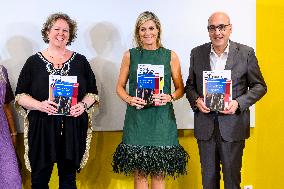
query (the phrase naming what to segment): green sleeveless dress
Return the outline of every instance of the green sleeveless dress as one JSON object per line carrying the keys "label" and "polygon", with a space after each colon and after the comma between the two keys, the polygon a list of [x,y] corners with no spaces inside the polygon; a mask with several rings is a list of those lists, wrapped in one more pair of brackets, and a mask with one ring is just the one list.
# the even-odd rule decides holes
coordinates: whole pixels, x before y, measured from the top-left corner
{"label": "green sleeveless dress", "polygon": [[[160,106],[153,106],[143,109],[136,109],[136,107],[130,106],[128,104],[125,117],[122,143],[118,146],[114,155],[112,164],[114,172],[119,173],[131,174],[133,171],[137,171],[142,174],[149,175],[166,175],[175,176],[186,173],[186,166],[189,157],[187,153],[181,145],[179,145],[178,138],[176,121],[172,103],[167,103],[166,105]],[[156,50],[147,50],[139,48],[130,49],[130,63],[129,86],[129,96],[136,96],[137,80],[137,70],[138,64],[164,65],[164,88],[163,90],[165,94],[171,94],[171,69],[170,65],[171,55],[171,51],[162,47]]]}

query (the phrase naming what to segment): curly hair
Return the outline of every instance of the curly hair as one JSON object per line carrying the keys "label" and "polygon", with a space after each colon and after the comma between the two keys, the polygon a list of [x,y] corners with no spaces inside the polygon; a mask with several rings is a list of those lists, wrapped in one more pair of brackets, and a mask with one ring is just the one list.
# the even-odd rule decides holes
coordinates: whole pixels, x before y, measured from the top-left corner
{"label": "curly hair", "polygon": [[60,13],[55,13],[50,15],[47,19],[45,23],[43,25],[42,30],[41,28],[42,37],[45,43],[49,43],[48,33],[52,27],[55,22],[59,19],[62,19],[66,21],[69,26],[69,37],[68,41],[66,45],[71,45],[71,44],[77,37],[77,25],[76,21],[72,19],[66,14],[59,12]]}
{"label": "curly hair", "polygon": [[162,31],[161,26],[160,20],[159,19],[154,13],[149,11],[144,11],[146,12],[142,12],[138,17],[136,21],[134,35],[134,42],[136,46],[142,48],[143,45],[140,39],[139,32],[140,26],[146,22],[150,20],[152,20],[155,24],[158,30],[158,34],[156,43],[158,47],[162,47],[161,38]]}

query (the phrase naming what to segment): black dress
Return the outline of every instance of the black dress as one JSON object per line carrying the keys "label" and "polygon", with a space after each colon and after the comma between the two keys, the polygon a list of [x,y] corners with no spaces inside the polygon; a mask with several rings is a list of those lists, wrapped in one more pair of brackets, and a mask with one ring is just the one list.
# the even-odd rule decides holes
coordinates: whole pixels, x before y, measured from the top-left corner
{"label": "black dress", "polygon": [[[86,111],[81,115],[77,117],[58,115],[49,115],[46,113],[35,110],[27,111],[25,122],[24,133],[25,155],[25,161],[27,169],[31,171],[38,171],[50,165],[58,160],[58,158],[65,159],[72,161],[77,169],[78,170],[84,166],[88,158],[89,148],[92,130],[89,122],[88,115]],[[95,76],[86,58],[82,55],[74,52],[69,60],[65,62],[61,69],[55,69],[52,64],[40,52],[28,58],[20,74],[16,90],[16,101],[22,94],[29,95],[40,102],[48,99],[49,91],[49,74],[62,75],[77,76],[77,82],[79,83],[78,102],[82,100],[84,96],[89,95],[97,99],[98,95]]]}

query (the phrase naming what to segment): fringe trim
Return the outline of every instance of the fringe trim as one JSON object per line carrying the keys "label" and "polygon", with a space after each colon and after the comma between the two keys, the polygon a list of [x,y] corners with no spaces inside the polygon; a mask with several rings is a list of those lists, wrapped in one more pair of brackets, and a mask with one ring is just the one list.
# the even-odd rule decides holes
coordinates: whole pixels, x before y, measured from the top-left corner
{"label": "fringe trim", "polygon": [[24,108],[20,105],[18,104],[18,100],[23,96],[30,96],[30,95],[25,93],[21,93],[21,94],[16,95],[15,100],[15,104],[16,110],[24,119],[24,143],[25,151],[24,155],[25,165],[28,171],[29,170],[31,173],[32,169],[31,171],[30,161],[28,155],[29,152],[28,137],[29,126],[28,115],[30,111],[31,110],[24,110]]}
{"label": "fringe trim", "polygon": [[88,126],[86,142],[86,148],[81,161],[80,164],[80,169],[82,169],[86,164],[89,158],[89,153],[92,136],[93,130],[93,122],[92,120],[93,114],[95,111],[97,107],[98,109],[99,103],[99,96],[95,94],[89,93],[88,93],[85,95],[94,99],[96,104],[95,104],[85,111],[88,113]]}
{"label": "fringe trim", "polygon": [[80,163],[80,169],[82,169],[86,164],[89,158],[90,142],[91,144],[92,134],[93,131],[92,127],[89,127],[87,131],[86,146],[86,148],[84,154]]}
{"label": "fringe trim", "polygon": [[112,166],[115,173],[123,173],[127,175],[133,174],[136,170],[140,174],[145,176],[149,175],[166,176],[170,176],[177,177],[181,175],[187,174],[186,166],[190,157],[181,145],[173,146],[148,146],[130,145],[121,143],[117,148],[113,156]]}
{"label": "fringe trim", "polygon": [[[88,126],[86,142],[86,148],[81,161],[80,164],[80,169],[81,169],[85,166],[87,162],[89,157],[89,153],[92,136],[93,129],[92,128],[93,123],[92,120],[92,116],[95,111],[95,108],[97,108],[99,104],[99,96],[94,94],[88,93],[86,96],[92,97],[95,101],[97,103],[87,110],[88,116]],[[23,107],[18,104],[18,100],[23,96],[28,95],[26,96],[30,96],[29,94],[23,93],[22,94],[18,94],[15,98],[15,106],[17,111],[24,119],[24,140],[25,152],[24,156],[26,168],[31,172],[31,171],[30,161],[28,156],[29,150],[28,139],[29,123],[27,115],[28,117],[29,110],[25,111]]]}
{"label": "fringe trim", "polygon": [[90,93],[88,93],[84,96],[89,97],[91,97],[95,102],[96,103],[98,104],[100,100],[98,95],[96,94]]}

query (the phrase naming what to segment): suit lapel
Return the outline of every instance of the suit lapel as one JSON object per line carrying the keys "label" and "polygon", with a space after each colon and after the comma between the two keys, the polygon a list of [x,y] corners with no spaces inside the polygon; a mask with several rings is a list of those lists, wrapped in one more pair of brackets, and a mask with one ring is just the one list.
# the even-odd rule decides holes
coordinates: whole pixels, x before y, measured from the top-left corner
{"label": "suit lapel", "polygon": [[225,67],[225,70],[231,70],[236,62],[235,59],[237,55],[238,51],[238,47],[237,47],[236,43],[235,43],[231,41],[230,40],[229,52]]}
{"label": "suit lapel", "polygon": [[204,57],[204,69],[202,70],[208,71],[212,70],[210,63],[210,57],[211,47],[211,43],[209,43],[205,46]]}

